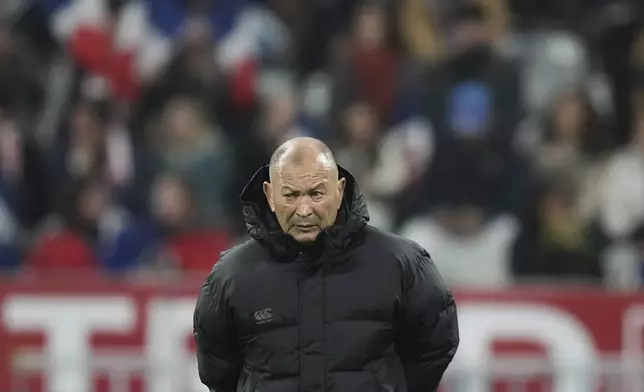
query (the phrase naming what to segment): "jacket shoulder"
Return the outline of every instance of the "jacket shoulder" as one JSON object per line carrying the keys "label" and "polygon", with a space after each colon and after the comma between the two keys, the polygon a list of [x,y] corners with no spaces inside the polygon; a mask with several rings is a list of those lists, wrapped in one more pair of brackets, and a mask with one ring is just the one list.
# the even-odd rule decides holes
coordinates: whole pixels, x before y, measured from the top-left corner
{"label": "jacket shoulder", "polygon": [[[395,234],[384,232],[374,228],[369,228],[369,235],[373,238],[365,245],[374,247],[377,254],[388,254],[392,255],[388,259],[396,261],[401,274],[403,289],[407,291],[418,282],[429,292],[436,293],[447,302],[452,295],[435,265],[428,251],[417,243],[411,240]],[[382,257],[374,256],[371,260],[382,260]]]}
{"label": "jacket shoulder", "polygon": [[211,275],[216,275],[221,278],[226,277],[231,277],[239,272],[244,271],[249,263],[265,255],[265,252],[262,246],[253,239],[250,239],[246,241],[228,249],[221,253],[218,260],[213,267],[211,271]]}

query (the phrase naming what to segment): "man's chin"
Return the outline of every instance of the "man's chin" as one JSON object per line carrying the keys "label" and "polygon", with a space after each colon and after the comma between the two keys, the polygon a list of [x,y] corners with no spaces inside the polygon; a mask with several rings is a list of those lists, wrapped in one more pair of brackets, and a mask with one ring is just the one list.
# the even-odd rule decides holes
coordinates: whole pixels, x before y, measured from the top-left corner
{"label": "man's chin", "polygon": [[291,234],[296,241],[303,244],[308,244],[313,243],[316,239],[320,232],[319,230],[314,230],[316,231],[301,232],[303,231],[295,231],[291,233]]}

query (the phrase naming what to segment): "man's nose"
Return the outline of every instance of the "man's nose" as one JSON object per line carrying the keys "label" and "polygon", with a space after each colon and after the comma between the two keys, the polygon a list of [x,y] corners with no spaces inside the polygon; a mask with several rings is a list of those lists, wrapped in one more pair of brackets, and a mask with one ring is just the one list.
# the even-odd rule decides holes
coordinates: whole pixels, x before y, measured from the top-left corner
{"label": "man's nose", "polygon": [[296,210],[296,214],[300,217],[304,218],[309,216],[313,214],[313,210],[305,198],[299,204]]}

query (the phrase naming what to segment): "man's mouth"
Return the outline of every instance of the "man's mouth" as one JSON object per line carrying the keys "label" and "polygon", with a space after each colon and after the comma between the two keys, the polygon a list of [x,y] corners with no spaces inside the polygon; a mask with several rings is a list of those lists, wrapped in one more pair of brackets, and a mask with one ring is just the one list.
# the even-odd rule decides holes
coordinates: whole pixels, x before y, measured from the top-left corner
{"label": "man's mouth", "polygon": [[312,231],[316,229],[316,226],[311,224],[299,224],[294,226],[300,231],[306,232],[308,231]]}

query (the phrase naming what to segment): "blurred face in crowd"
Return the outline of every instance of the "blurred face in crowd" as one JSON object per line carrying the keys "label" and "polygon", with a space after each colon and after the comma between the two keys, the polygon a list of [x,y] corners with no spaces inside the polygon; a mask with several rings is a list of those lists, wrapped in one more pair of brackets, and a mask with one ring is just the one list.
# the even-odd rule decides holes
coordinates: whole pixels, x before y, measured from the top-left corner
{"label": "blurred face in crowd", "polygon": [[586,107],[581,97],[574,93],[569,93],[560,100],[554,111],[553,121],[554,129],[556,133],[555,137],[560,140],[565,141],[573,141],[578,139],[584,131],[583,127],[587,116]]}
{"label": "blurred face in crowd", "polygon": [[90,107],[84,104],[80,104],[74,109],[70,120],[72,144],[90,148],[95,148],[101,145],[103,139],[102,124]]}
{"label": "blurred face in crowd", "polygon": [[284,91],[272,97],[267,101],[266,106],[265,130],[269,133],[271,137],[279,140],[281,136],[281,132],[287,132],[289,127],[293,125],[297,116],[297,104],[295,94],[289,91]]}
{"label": "blurred face in crowd", "polygon": [[347,130],[349,138],[351,142],[362,145],[368,145],[373,141],[377,131],[377,120],[373,108],[366,104],[359,103],[353,105],[347,109],[345,116],[345,127]]}
{"label": "blurred face in crowd", "polygon": [[476,206],[470,205],[463,206],[455,211],[455,219],[458,233],[465,236],[473,235],[481,229],[485,219],[483,211]]}
{"label": "blurred face in crowd", "polygon": [[575,208],[575,200],[576,194],[570,189],[564,187],[558,187],[548,190],[541,200],[540,213],[541,226],[547,235],[541,238],[541,240],[569,250],[576,250],[583,246],[586,238],[583,222],[579,217]]}
{"label": "blurred face in crowd", "polygon": [[367,48],[376,48],[380,47],[385,43],[387,26],[384,11],[382,8],[376,5],[366,5],[359,10],[355,22],[355,39],[358,44]]}
{"label": "blurred face in crowd", "polygon": [[201,127],[199,114],[196,108],[187,101],[178,100],[170,103],[165,112],[164,124],[167,128],[168,135],[171,141],[181,144],[193,142],[201,133]]}
{"label": "blurred face in crowd", "polygon": [[210,41],[212,32],[207,20],[195,18],[188,20],[188,21],[185,27],[185,36],[187,44],[191,47],[205,49],[210,43]]}
{"label": "blurred face in crowd", "polygon": [[541,199],[540,206],[540,217],[545,226],[553,229],[567,225],[574,220],[574,196],[570,190],[560,189],[557,187],[553,187],[545,192]]}
{"label": "blurred face in crowd", "polygon": [[85,219],[92,222],[98,221],[103,214],[108,204],[107,197],[108,199],[107,193],[105,188],[99,184],[92,184],[83,190],[79,198],[78,203],[79,203],[78,208],[80,215]]}
{"label": "blurred face in crowd", "polygon": [[180,226],[187,218],[189,214],[189,198],[187,188],[176,178],[170,175],[159,177],[153,187],[152,200],[152,208],[153,214],[160,223],[169,226]]}
{"label": "blurred face in crowd", "polygon": [[299,146],[295,145],[288,150],[271,171],[271,181],[264,183],[264,191],[270,208],[274,212],[283,231],[289,234],[297,241],[301,243],[312,243],[322,230],[334,224],[341,205],[345,183],[345,178],[338,179],[338,171],[335,163],[313,146]]}
{"label": "blurred face in crowd", "polygon": [[185,61],[186,70],[191,78],[198,78],[205,82],[205,80],[211,79],[217,75],[219,70],[214,56],[211,55],[213,46],[212,33],[210,26],[206,20],[196,19],[190,19],[186,25],[185,38],[186,49],[183,60]]}

